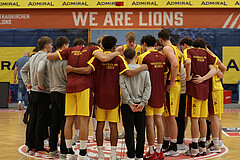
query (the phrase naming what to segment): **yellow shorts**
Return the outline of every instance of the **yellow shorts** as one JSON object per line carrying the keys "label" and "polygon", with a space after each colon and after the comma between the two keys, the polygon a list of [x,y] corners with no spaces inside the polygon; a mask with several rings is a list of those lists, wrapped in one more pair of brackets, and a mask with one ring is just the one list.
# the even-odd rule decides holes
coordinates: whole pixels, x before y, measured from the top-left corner
{"label": "yellow shorts", "polygon": [[65,113],[65,116],[72,116],[76,115],[83,116],[89,116],[91,115],[93,100],[92,92],[89,88],[80,92],[74,93],[66,93]]}
{"label": "yellow shorts", "polygon": [[221,115],[223,112],[223,91],[221,90],[216,90],[218,91],[214,91],[210,92],[212,93],[209,97],[209,101],[208,106],[209,104],[208,108],[209,106],[208,110],[209,108],[209,115],[218,115],[220,120],[221,120]]}
{"label": "yellow shorts", "polygon": [[186,98],[186,105],[187,103],[186,110],[186,116],[190,117],[201,118],[206,118],[208,115],[208,99],[206,100],[200,100],[193,97],[189,95],[187,95]]}
{"label": "yellow shorts", "polygon": [[178,117],[179,107],[180,98],[181,88],[181,83],[179,82],[175,82],[175,84],[170,90],[170,92],[165,94],[165,97],[166,105],[164,105],[164,111],[163,116],[173,116]]}
{"label": "yellow shorts", "polygon": [[111,122],[117,122],[115,123],[119,122],[119,106],[115,107],[117,108],[111,109],[102,109],[96,106],[95,107],[95,117],[97,121],[106,121],[104,120]]}
{"label": "yellow shorts", "polygon": [[164,107],[158,108],[154,108],[148,105],[146,105],[145,108],[146,112],[146,116],[163,115],[162,114],[164,111]]}

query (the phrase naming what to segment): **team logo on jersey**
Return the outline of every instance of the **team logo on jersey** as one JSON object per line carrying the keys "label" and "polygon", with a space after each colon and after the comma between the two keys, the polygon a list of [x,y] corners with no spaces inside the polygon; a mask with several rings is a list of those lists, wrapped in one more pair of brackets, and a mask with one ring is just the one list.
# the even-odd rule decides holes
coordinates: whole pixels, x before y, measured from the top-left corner
{"label": "team logo on jersey", "polygon": [[140,51],[138,51],[137,53],[138,57],[140,55]]}

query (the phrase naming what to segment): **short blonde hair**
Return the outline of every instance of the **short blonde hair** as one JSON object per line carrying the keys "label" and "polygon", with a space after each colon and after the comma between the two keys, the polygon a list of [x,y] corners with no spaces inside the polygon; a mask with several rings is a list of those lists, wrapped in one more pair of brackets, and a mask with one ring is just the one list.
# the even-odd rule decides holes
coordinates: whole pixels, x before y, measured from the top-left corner
{"label": "short blonde hair", "polygon": [[136,39],[136,34],[133,32],[128,32],[126,35],[126,39],[130,41],[135,41]]}

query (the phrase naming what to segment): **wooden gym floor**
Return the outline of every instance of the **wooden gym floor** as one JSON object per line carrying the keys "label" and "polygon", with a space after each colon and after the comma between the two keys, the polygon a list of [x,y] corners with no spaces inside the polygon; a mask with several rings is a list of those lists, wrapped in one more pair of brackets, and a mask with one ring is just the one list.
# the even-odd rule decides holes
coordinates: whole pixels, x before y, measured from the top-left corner
{"label": "wooden gym floor", "polygon": [[[0,160],[32,160],[35,158],[28,157],[20,153],[19,154],[18,148],[24,144],[25,142],[25,129],[26,125],[22,122],[24,111],[18,111],[16,106],[18,105],[16,104],[10,104],[11,107],[7,109],[0,109]],[[223,141],[225,145],[229,149],[228,153],[225,154],[216,158],[212,158],[215,160],[236,160],[240,159],[240,134],[239,137],[229,137],[223,134]],[[223,114],[222,119],[222,126],[225,127],[239,127],[240,129],[240,115],[239,108],[240,110],[240,105],[234,104],[226,105],[228,106],[228,110]],[[190,139],[190,131],[189,124],[186,133],[186,137]],[[92,135],[92,127],[90,122],[90,135]],[[119,126],[119,130],[121,130],[120,124]],[[234,105],[237,107],[232,107]],[[231,107],[233,108],[235,109],[231,109]]]}

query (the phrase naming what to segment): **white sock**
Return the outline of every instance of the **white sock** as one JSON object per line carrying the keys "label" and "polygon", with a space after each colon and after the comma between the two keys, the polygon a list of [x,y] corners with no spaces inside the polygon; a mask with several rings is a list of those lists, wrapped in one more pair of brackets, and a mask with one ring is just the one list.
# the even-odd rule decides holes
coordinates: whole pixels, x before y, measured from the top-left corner
{"label": "white sock", "polygon": [[213,141],[214,145],[219,146],[219,137],[213,137]]}
{"label": "white sock", "polygon": [[155,153],[154,152],[154,145],[153,145],[149,146],[150,155],[151,154]]}
{"label": "white sock", "polygon": [[206,142],[206,137],[202,137],[201,136],[200,141]]}
{"label": "white sock", "polygon": [[105,154],[103,152],[103,146],[97,146],[99,156],[101,153],[101,155]]}
{"label": "white sock", "polygon": [[77,130],[75,130],[75,136],[79,136],[79,129]]}
{"label": "white sock", "polygon": [[192,138],[192,142],[194,143],[198,143],[198,138]]}
{"label": "white sock", "polygon": [[111,155],[116,155],[117,146],[111,146]]}
{"label": "white sock", "polygon": [[159,153],[160,153],[162,148],[162,144],[157,144],[157,147],[156,152]]}
{"label": "white sock", "polygon": [[165,142],[166,141],[170,141],[172,139],[169,137],[164,137]]}
{"label": "white sock", "polygon": [[80,150],[83,150],[87,148],[87,144],[86,140],[80,140]]}
{"label": "white sock", "polygon": [[173,143],[177,143],[177,139],[171,139],[172,144]]}
{"label": "white sock", "polygon": [[221,140],[219,140],[219,144],[220,146],[223,145],[223,141]]}
{"label": "white sock", "polygon": [[72,148],[72,139],[65,139],[67,149],[68,148]]}

